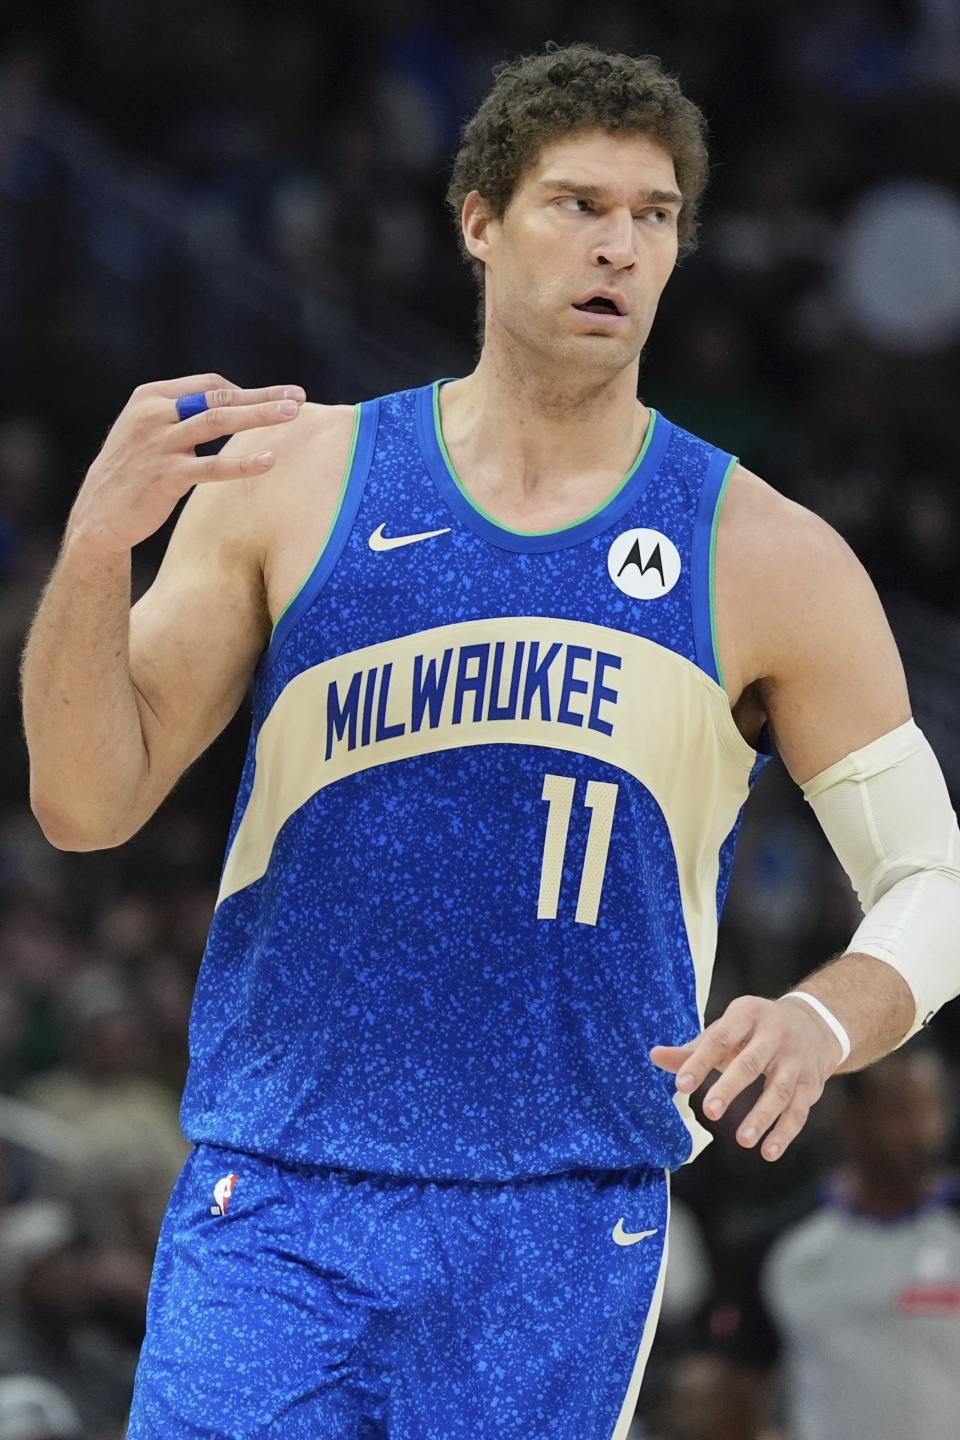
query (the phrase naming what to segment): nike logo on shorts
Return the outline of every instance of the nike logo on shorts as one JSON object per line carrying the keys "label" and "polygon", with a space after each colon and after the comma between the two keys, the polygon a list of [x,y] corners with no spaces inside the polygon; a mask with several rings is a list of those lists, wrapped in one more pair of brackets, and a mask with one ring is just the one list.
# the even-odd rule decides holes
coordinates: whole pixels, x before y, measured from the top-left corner
{"label": "nike logo on shorts", "polygon": [[380,552],[389,550],[421,541],[451,532],[449,527],[432,531],[387,538],[383,533],[385,525],[381,524],[369,537],[369,545],[372,550]]}
{"label": "nike logo on shorts", "polygon": [[632,1245],[643,1239],[648,1238],[658,1233],[656,1229],[632,1233],[628,1233],[623,1230],[623,1216],[617,1222],[612,1232],[612,1238],[619,1246],[627,1246]]}

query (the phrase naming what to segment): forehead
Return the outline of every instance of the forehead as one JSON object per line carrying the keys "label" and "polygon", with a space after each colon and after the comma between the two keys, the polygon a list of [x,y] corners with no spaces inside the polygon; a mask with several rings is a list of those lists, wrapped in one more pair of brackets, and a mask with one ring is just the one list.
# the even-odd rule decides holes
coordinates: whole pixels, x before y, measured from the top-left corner
{"label": "forehead", "polygon": [[646,134],[613,134],[603,131],[588,131],[560,138],[545,145],[534,163],[524,175],[521,184],[523,188],[531,187],[552,176],[560,176],[627,195],[651,189],[678,189],[673,158],[664,146]]}

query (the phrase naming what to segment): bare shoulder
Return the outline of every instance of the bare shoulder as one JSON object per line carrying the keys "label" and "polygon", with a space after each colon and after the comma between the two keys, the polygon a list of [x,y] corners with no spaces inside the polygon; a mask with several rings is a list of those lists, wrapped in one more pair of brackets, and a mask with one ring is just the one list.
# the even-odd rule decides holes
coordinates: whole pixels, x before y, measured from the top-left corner
{"label": "bare shoulder", "polygon": [[845,540],[821,517],[788,499],[742,465],[732,475],[718,524],[715,584],[718,644],[726,686],[732,702],[755,707],[770,723],[791,773],[801,780],[907,719],[910,711],[902,665],[883,607],[868,573]]}
{"label": "bare shoulder", "polygon": [[718,549],[736,550],[741,563],[773,586],[773,590],[792,588],[803,576],[812,575],[819,591],[822,582],[836,575],[841,583],[845,572],[851,570],[865,573],[853,551],[836,530],[814,512],[789,499],[760,477],[739,464],[732,474],[721,510],[718,532]]}
{"label": "bare shoulder", "polygon": [[[251,530],[263,578],[267,610],[274,623],[311,566],[333,519],[352,448],[357,409],[350,405],[329,406],[306,402],[297,417],[287,425],[259,435],[277,456],[271,471],[250,481]],[[250,445],[250,454],[259,447]]]}
{"label": "bare shoulder", "polygon": [[731,673],[739,676],[742,688],[761,677],[775,673],[785,654],[793,654],[806,644],[823,642],[827,636],[885,623],[882,608],[867,572],[847,542],[820,516],[786,497],[744,466],[735,468],[721,509],[717,535],[716,596],[721,645],[732,650]]}
{"label": "bare shoulder", "polygon": [[[332,485],[338,490],[351,446],[357,407],[349,405],[325,405],[305,401],[298,416],[286,425],[253,432],[258,442],[272,450],[277,459],[271,472],[250,480],[251,497],[255,502],[259,496],[270,513],[275,511],[278,501],[285,497],[292,498],[307,478],[312,482],[314,497]],[[257,447],[250,443],[250,437],[239,437],[245,439],[244,449],[253,452]]]}
{"label": "bare shoulder", "polygon": [[301,406],[300,415],[285,428],[287,443],[298,449],[318,440],[334,443],[343,439],[348,445],[352,438],[357,406],[350,404],[328,405],[307,401]]}

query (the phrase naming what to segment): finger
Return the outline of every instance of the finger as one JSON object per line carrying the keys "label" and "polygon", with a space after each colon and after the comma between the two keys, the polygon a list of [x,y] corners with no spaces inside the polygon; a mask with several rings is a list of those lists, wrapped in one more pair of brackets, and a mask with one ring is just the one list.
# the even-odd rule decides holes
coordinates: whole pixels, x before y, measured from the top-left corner
{"label": "finger", "polygon": [[289,397],[298,399],[302,402],[306,397],[303,387],[295,384],[278,385],[253,389],[243,389],[217,372],[207,372],[202,374],[163,381],[149,382],[137,387],[134,393],[146,396],[161,396],[175,400],[189,394],[204,393],[209,406],[231,403],[252,403],[264,399]]}
{"label": "finger", "polygon": [[744,1118],[737,1130],[738,1142],[748,1148],[752,1147],[771,1127],[788,1108],[795,1103],[799,1092],[799,1072],[794,1068],[781,1067],[775,1070],[767,1078],[762,1092],[757,1102]]}
{"label": "finger", "polygon": [[300,406],[296,400],[278,400],[247,406],[215,407],[178,424],[172,432],[178,449],[204,444],[223,436],[262,426],[282,424],[296,418],[300,411]]}
{"label": "finger", "polygon": [[761,1150],[762,1157],[769,1161],[775,1161],[781,1156],[804,1127],[810,1114],[811,1105],[805,1103],[799,1091],[797,1097],[792,1105],[784,1112],[776,1126],[764,1141]]}
{"label": "finger", "polygon": [[234,454],[222,454],[199,457],[190,469],[189,478],[190,482],[200,484],[233,480],[246,476],[264,474],[273,464],[276,456],[270,451],[264,451],[254,455],[242,456]]}
{"label": "finger", "polygon": [[159,381],[147,382],[137,387],[133,394],[146,395],[159,395],[174,399],[193,393],[222,389],[235,390],[239,388],[217,372],[207,372],[202,374]]}
{"label": "finger", "polygon": [[720,1018],[708,1027],[699,1038],[677,1078],[677,1088],[686,1093],[694,1091],[712,1071],[728,1064],[740,1051],[750,1038],[755,1024],[755,1017],[749,1004],[734,1001]]}
{"label": "finger", "polygon": [[307,396],[302,386],[295,385],[274,385],[276,386],[247,389],[240,389],[227,387],[205,391],[208,409],[242,406],[291,400],[302,406]]}
{"label": "finger", "polygon": [[723,1066],[722,1078],[711,1087],[704,1099],[704,1112],[712,1119],[719,1119],[734,1098],[751,1085],[766,1071],[776,1052],[769,1042],[764,1044],[755,1038],[751,1043],[741,1050],[729,1063]]}
{"label": "finger", "polygon": [[676,1074],[686,1060],[692,1053],[697,1042],[693,1041],[681,1046],[654,1046],[649,1053],[649,1057],[653,1064],[666,1071]]}

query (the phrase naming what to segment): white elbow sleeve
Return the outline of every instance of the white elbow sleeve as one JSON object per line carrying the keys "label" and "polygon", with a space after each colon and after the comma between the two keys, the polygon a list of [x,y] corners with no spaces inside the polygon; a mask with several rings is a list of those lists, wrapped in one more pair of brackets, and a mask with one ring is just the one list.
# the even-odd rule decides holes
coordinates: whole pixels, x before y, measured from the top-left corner
{"label": "white elbow sleeve", "polygon": [[865,913],[847,951],[868,954],[894,967],[912,989],[917,1013],[905,1041],[930,1020],[941,1007],[960,992],[960,832],[940,767],[928,742],[912,720],[838,761],[801,788],[853,885]]}

